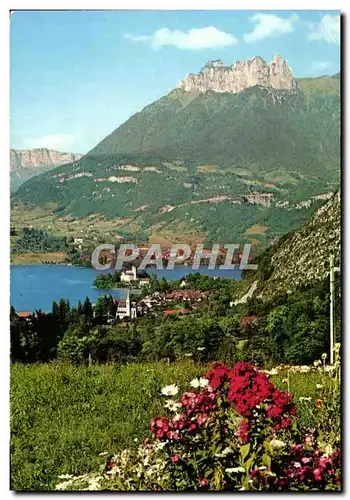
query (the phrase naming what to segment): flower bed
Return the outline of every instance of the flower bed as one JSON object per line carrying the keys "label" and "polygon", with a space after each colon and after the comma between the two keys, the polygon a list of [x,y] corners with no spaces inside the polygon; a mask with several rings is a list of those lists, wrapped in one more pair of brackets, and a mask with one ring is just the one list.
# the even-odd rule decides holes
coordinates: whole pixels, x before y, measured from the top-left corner
{"label": "flower bed", "polygon": [[[299,428],[296,408],[291,394],[278,388],[272,383],[268,374],[257,370],[247,363],[239,362],[232,369],[222,364],[215,364],[203,378],[195,379],[190,384],[191,390],[185,392],[177,399],[179,388],[173,384],[162,389],[167,414],[154,418],[151,424],[151,437],[146,439],[137,450],[125,450],[120,454],[108,457],[100,474],[87,474],[78,477],[68,476],[55,487],[59,490],[76,489],[100,490],[107,489],[129,491],[183,491],[187,490],[212,491],[230,490],[251,491],[340,490],[340,441],[339,430],[330,420],[328,428],[323,417],[319,427],[311,429]],[[333,371],[324,371],[324,386],[333,396],[323,405],[322,412],[335,411],[334,403],[339,403],[339,357]]]}

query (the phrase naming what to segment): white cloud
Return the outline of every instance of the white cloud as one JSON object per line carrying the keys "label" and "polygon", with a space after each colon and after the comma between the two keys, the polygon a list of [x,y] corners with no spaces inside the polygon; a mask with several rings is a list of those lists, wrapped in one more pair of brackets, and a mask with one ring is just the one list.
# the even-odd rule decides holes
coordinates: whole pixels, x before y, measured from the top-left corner
{"label": "white cloud", "polygon": [[197,50],[209,48],[221,48],[234,45],[239,41],[235,35],[219,30],[213,26],[196,29],[191,29],[186,32],[176,30],[172,31],[167,28],[163,28],[156,31],[151,35],[139,35],[125,34],[124,37],[135,42],[150,42],[153,48],[157,49],[167,45],[176,47],[180,49],[184,49]]}
{"label": "white cloud", "polygon": [[143,35],[139,36],[130,34],[126,34],[125,33],[124,38],[129,39],[135,42],[143,42],[151,40],[153,38],[150,36]]}
{"label": "white cloud", "polygon": [[71,134],[61,133],[56,134],[44,136],[37,138],[26,138],[24,142],[25,142],[25,147],[30,148],[42,148],[55,149],[60,150],[64,152],[69,152],[68,149],[69,148],[76,143],[76,139],[75,135]]}
{"label": "white cloud", "polygon": [[298,19],[299,16],[293,15],[289,18],[282,18],[273,14],[265,14],[257,13],[248,19],[253,23],[255,23],[253,30],[249,33],[244,34],[244,40],[248,43],[253,43],[257,41],[268,37],[272,37],[287,33],[293,32],[295,23]]}
{"label": "white cloud", "polygon": [[310,30],[307,37],[311,40],[323,40],[329,43],[333,43],[340,44],[340,15],[331,15],[327,14],[322,17],[320,23],[310,23]]}

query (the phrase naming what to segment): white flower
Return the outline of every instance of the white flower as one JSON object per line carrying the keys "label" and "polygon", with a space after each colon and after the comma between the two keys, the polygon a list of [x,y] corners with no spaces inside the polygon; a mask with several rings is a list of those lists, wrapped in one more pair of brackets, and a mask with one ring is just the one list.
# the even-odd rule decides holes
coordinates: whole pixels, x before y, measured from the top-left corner
{"label": "white flower", "polygon": [[167,443],[167,441],[162,441],[164,442],[158,442],[156,445],[156,449],[159,450],[163,449],[164,447]]}
{"label": "white flower", "polygon": [[228,468],[224,470],[228,473],[244,473],[245,471],[245,469],[243,467],[239,466],[240,467]]}
{"label": "white flower", "polygon": [[233,453],[233,450],[229,447],[226,448],[220,453],[215,454],[215,457],[219,458],[223,458],[227,456],[228,455]]}
{"label": "white flower", "polygon": [[238,491],[245,491],[245,487],[241,487]]}
{"label": "white flower", "polygon": [[326,456],[328,456],[332,454],[333,452],[333,450],[331,446],[330,445],[326,445],[325,448]]}
{"label": "white flower", "polygon": [[301,464],[298,462],[293,462],[294,467],[297,468],[301,468]]}
{"label": "white flower", "polygon": [[65,490],[74,483],[73,482],[72,480],[68,480],[70,481],[63,482],[56,485],[55,488],[57,490]]}
{"label": "white flower", "polygon": [[300,367],[299,370],[302,373],[308,373],[310,371],[310,367],[306,365],[304,365]]}
{"label": "white flower", "polygon": [[196,378],[194,379],[190,382],[190,386],[194,388],[198,388],[199,386],[199,379]]}
{"label": "white flower", "polygon": [[321,360],[315,360],[314,363],[315,368],[316,367],[322,364]]}
{"label": "white flower", "polygon": [[318,389],[322,389],[323,387],[324,386],[320,384],[316,384],[316,388]]}
{"label": "white flower", "polygon": [[299,397],[299,401],[302,402],[304,401],[311,402],[311,397]]}
{"label": "white flower", "polygon": [[222,452],[222,455],[225,456],[233,453],[233,451],[230,447],[226,447]]}
{"label": "white flower", "polygon": [[108,454],[108,452],[103,452],[98,455],[102,457],[104,456],[107,456]]}
{"label": "white flower", "polygon": [[180,403],[178,403],[173,400],[168,400],[165,404],[164,406],[170,410],[176,412],[180,407],[181,409],[182,404]]}
{"label": "white flower", "polygon": [[185,353],[184,356],[187,357],[191,357],[194,355],[191,353]]}
{"label": "white flower", "polygon": [[73,476],[74,475],[68,474],[64,474],[57,477],[60,479],[71,479]]}
{"label": "white flower", "polygon": [[265,470],[268,468],[265,466],[260,466],[258,469],[261,471]]}
{"label": "white flower", "polygon": [[330,365],[328,365],[325,367],[325,371],[328,372],[330,372],[334,370],[334,366]]}
{"label": "white flower", "polygon": [[268,372],[270,376],[271,375],[277,375],[278,373],[278,371],[274,368],[272,369]]}
{"label": "white flower", "polygon": [[273,449],[280,449],[284,447],[285,445],[286,444],[282,441],[277,439],[274,439],[270,441],[270,444]]}
{"label": "white flower", "polygon": [[205,347],[198,347],[197,350],[199,351],[203,351],[207,348]]}
{"label": "white flower", "polygon": [[321,357],[324,361],[327,357],[327,353],[323,353]]}
{"label": "white flower", "polygon": [[195,378],[190,382],[190,386],[194,388],[198,388],[199,387],[203,388],[207,386],[208,386],[209,382],[208,379],[202,378]]}
{"label": "white flower", "polygon": [[173,396],[177,394],[179,390],[179,389],[175,384],[171,384],[171,385],[163,387],[161,390],[161,394],[167,396]]}

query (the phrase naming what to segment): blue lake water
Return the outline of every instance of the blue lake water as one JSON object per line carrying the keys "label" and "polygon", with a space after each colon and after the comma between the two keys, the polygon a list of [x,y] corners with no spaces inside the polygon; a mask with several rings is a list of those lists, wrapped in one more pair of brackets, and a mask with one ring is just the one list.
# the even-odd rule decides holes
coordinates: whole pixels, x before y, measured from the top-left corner
{"label": "blue lake water", "polygon": [[[29,265],[27,266],[11,266],[11,303],[17,311],[32,311],[39,309],[46,312],[51,310],[53,301],[57,302],[62,298],[68,299],[71,305],[75,306],[79,300],[83,302],[87,295],[93,303],[100,295],[110,294],[117,298],[121,298],[126,295],[123,289],[108,290],[99,290],[93,287],[93,281],[98,274],[103,274],[114,271],[98,271],[92,268],[82,268],[64,265]],[[149,274],[155,273],[159,279],[163,277],[169,280],[178,279],[190,273],[192,268],[186,267],[179,267],[172,270],[158,270],[154,268],[147,269]],[[241,271],[237,270],[209,270],[203,267],[196,271],[209,276],[216,276],[239,280]]]}

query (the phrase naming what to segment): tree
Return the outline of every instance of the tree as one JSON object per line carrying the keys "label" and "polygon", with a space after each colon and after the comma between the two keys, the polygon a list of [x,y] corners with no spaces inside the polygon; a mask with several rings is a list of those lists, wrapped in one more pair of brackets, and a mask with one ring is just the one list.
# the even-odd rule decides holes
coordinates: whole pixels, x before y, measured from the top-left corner
{"label": "tree", "polygon": [[92,319],[93,317],[93,310],[92,305],[88,297],[86,297],[86,298],[83,305],[83,313],[87,320],[88,319]]}
{"label": "tree", "polygon": [[79,300],[77,304],[77,312],[78,316],[80,316],[84,314],[83,310],[83,306],[80,300]]}
{"label": "tree", "polygon": [[52,306],[52,315],[55,317],[59,317],[59,307],[57,303],[58,302],[53,301]]}

